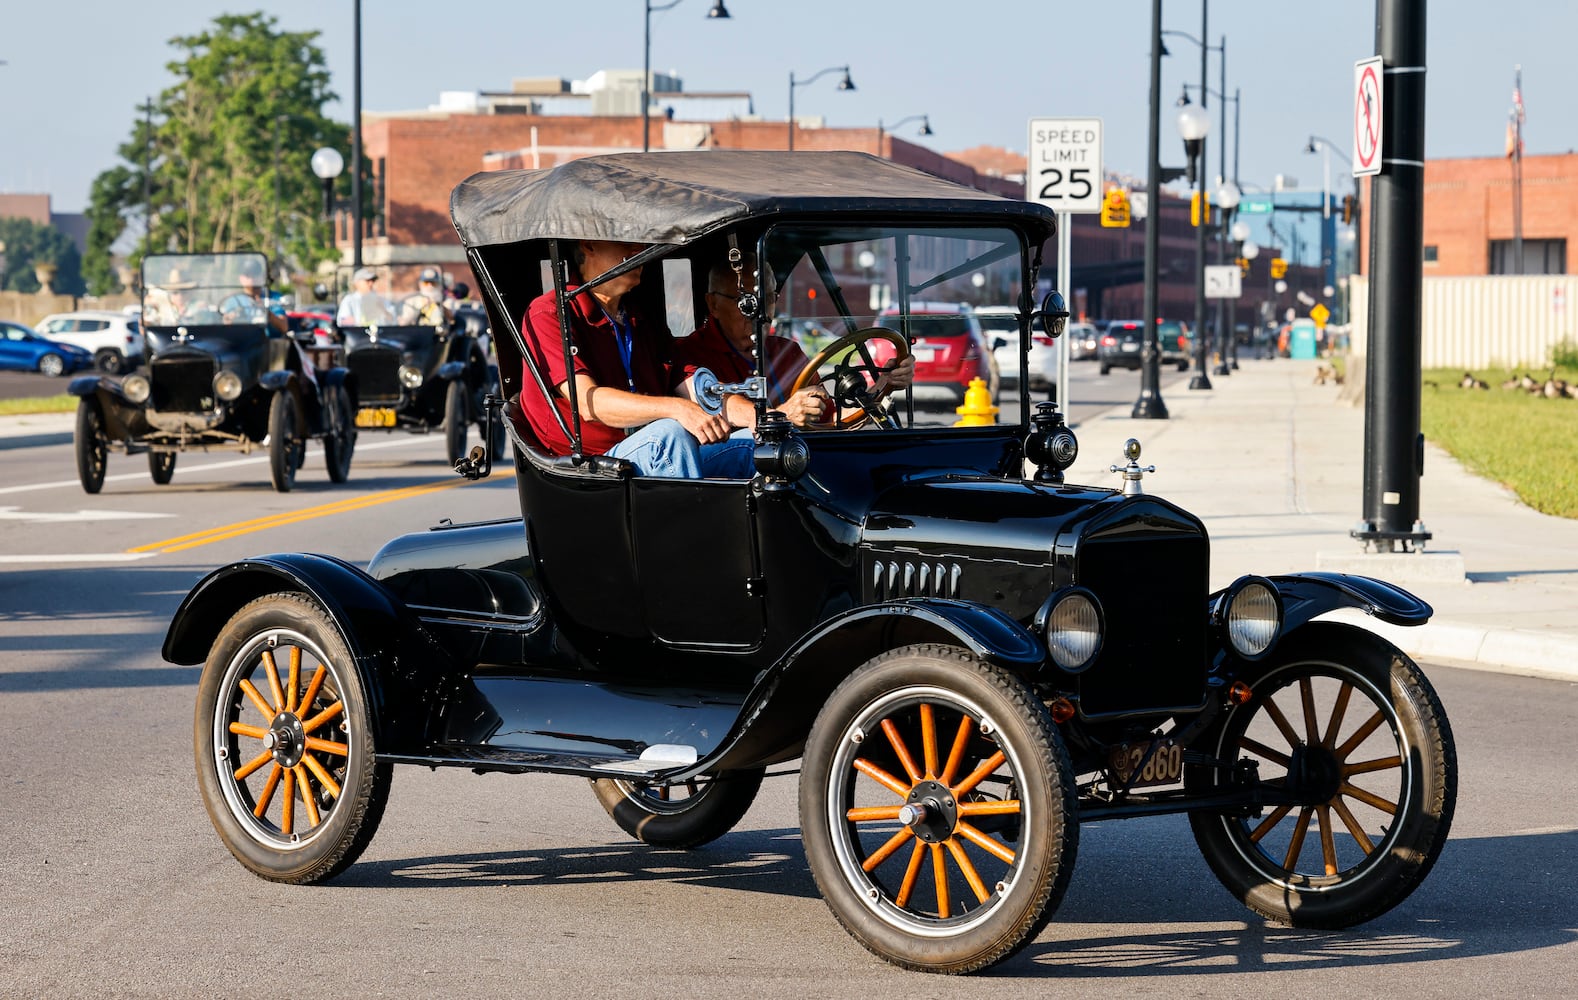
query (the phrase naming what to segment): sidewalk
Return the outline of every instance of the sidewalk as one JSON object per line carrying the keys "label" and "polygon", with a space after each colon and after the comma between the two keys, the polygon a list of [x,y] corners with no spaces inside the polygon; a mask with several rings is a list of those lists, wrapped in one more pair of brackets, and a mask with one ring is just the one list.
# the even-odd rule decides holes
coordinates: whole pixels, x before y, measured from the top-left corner
{"label": "sidewalk", "polygon": [[1190,392],[1187,377],[1164,384],[1162,396],[1171,418],[1164,420],[1134,420],[1128,404],[1077,425],[1081,456],[1067,477],[1072,482],[1119,487],[1122,481],[1108,466],[1119,463],[1124,440],[1137,437],[1143,448],[1140,464],[1158,467],[1143,480],[1146,492],[1166,498],[1203,518],[1212,539],[1211,587],[1223,587],[1244,573],[1269,575],[1317,569],[1379,576],[1416,594],[1433,605],[1436,615],[1427,626],[1399,629],[1355,612],[1349,619],[1384,635],[1410,655],[1506,672],[1578,680],[1578,521],[1537,514],[1500,486],[1470,475],[1445,452],[1427,442],[1419,517],[1433,537],[1422,554],[1365,554],[1348,533],[1363,513],[1364,411],[1337,399],[1339,386],[1312,384],[1317,361],[1245,360],[1231,376],[1213,377],[1213,390]]}

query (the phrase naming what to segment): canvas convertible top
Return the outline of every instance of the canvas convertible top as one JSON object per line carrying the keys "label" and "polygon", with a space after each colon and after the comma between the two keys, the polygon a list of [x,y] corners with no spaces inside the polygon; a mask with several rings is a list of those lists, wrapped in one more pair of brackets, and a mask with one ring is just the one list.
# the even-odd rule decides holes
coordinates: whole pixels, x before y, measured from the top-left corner
{"label": "canvas convertible top", "polygon": [[684,244],[749,218],[764,219],[775,215],[866,212],[927,212],[957,214],[1021,226],[1036,243],[1053,234],[1054,214],[1045,207],[976,190],[864,153],[721,150],[601,155],[575,160],[547,170],[481,171],[458,184],[451,197],[451,217],[463,243],[470,248],[554,238],[611,240],[640,243]]}

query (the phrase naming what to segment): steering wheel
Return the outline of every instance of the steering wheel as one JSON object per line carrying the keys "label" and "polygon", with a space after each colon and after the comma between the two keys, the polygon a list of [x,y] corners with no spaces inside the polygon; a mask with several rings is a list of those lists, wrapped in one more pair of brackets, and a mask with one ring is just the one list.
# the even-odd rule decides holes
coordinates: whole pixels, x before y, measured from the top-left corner
{"label": "steering wheel", "polygon": [[[836,408],[833,419],[816,426],[847,429],[869,419],[883,429],[897,429],[897,421],[878,406],[896,387],[889,377],[891,370],[910,355],[909,344],[900,333],[876,326],[856,330],[832,342],[812,357],[798,375],[789,391],[790,396],[808,386],[823,383]],[[880,366],[873,358],[867,346],[872,340],[884,340],[894,347],[895,355],[890,363]],[[819,375],[820,369],[831,360],[834,369],[826,375]]]}

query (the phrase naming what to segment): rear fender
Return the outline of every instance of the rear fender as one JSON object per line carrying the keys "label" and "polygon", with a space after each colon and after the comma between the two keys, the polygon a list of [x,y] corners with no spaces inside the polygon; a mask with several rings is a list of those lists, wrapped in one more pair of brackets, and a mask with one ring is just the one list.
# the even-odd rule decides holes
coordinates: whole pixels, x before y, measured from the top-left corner
{"label": "rear fender", "polygon": [[[1283,606],[1283,635],[1328,612],[1343,608],[1356,608],[1386,623],[1401,626],[1425,625],[1433,614],[1433,608],[1412,593],[1381,580],[1363,576],[1335,573],[1309,572],[1270,577],[1281,597]],[[1213,596],[1213,603],[1219,594]]]}

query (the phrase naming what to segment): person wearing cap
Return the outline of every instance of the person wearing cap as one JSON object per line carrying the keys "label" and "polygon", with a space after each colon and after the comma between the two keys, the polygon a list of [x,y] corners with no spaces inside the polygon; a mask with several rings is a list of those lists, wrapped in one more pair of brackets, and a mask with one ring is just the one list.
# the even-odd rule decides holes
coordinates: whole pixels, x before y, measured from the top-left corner
{"label": "person wearing cap", "polygon": [[[750,430],[737,431],[723,415],[710,414],[691,399],[689,379],[670,359],[672,337],[663,320],[646,317],[628,297],[642,279],[636,268],[568,300],[573,370],[567,370],[556,295],[548,291],[531,302],[521,327],[528,354],[520,401],[525,420],[539,442],[554,455],[569,455],[572,447],[554,414],[556,408],[565,425],[572,426],[569,402],[572,379],[580,417],[582,454],[604,454],[629,461],[640,475],[674,478],[746,478],[752,475],[754,443]],[[639,244],[584,240],[574,246],[574,260],[580,275],[600,276],[646,248]],[[550,399],[539,392],[532,371],[533,363],[548,384]]]}
{"label": "person wearing cap", "polygon": [[342,298],[337,312],[336,323],[340,326],[357,326],[396,325],[396,311],[390,302],[373,289],[380,276],[372,267],[362,267],[355,271],[353,278],[353,291]]}
{"label": "person wearing cap", "polygon": [[219,311],[223,322],[227,324],[266,324],[270,330],[282,334],[290,332],[282,308],[270,303],[262,278],[254,268],[249,267],[240,273],[237,280],[240,290],[228,296],[221,302]]}
{"label": "person wearing cap", "polygon": [[441,275],[437,268],[427,267],[422,270],[419,279],[419,291],[408,296],[401,302],[400,315],[400,325],[421,325],[448,328],[452,312],[450,304],[445,300]]}

